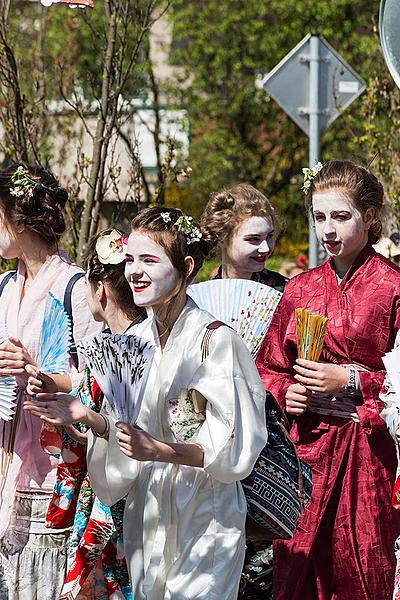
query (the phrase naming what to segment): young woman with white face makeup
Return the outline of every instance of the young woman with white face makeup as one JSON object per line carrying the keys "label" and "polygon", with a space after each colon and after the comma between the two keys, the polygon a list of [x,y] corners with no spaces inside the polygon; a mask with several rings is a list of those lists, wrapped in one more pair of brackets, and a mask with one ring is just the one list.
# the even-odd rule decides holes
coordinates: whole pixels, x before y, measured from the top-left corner
{"label": "young woman with white face makeup", "polygon": [[[65,228],[63,213],[68,195],[51,174],[38,166],[18,164],[0,173],[0,255],[6,259],[18,259],[18,271],[4,286],[0,299],[0,322],[5,325],[10,339],[0,346],[0,374],[16,375],[18,387],[17,402],[19,408],[11,422],[0,421],[1,452],[8,450],[13,436],[15,440],[13,458],[0,475],[0,595],[12,600],[52,600],[59,595],[65,572],[69,529],[49,533],[45,526],[45,516],[53,491],[57,461],[42,450],[40,443],[42,424],[41,420],[20,409],[25,398],[28,375],[24,367],[38,360],[43,316],[49,291],[63,303],[66,289],[74,276],[84,273],[57,247]],[[85,298],[86,286],[83,276],[74,286],[71,296],[72,314],[74,323],[73,334],[75,341],[99,329],[93,319]],[[53,376],[53,382],[69,392],[80,377],[71,358],[69,374]],[[8,275],[2,274],[0,281]]]}
{"label": "young woman with white face makeup", "polygon": [[[313,468],[313,497],[301,517],[292,541],[275,543],[274,582],[276,600],[324,599],[353,600],[391,597],[394,573],[393,545],[399,530],[400,514],[391,507],[390,498],[396,471],[396,459],[393,445],[380,414],[383,407],[378,395],[384,378],[382,356],[391,349],[400,326],[400,269],[372,249],[382,231],[383,188],[372,173],[350,161],[333,160],[325,164],[312,180],[306,202],[312,213],[318,238],[330,257],[326,263],[294,278],[288,284],[257,359],[257,365],[266,388],[271,391],[293,420],[291,435],[296,442],[299,456]],[[299,306],[328,317],[328,326],[320,362],[297,359],[295,310]],[[290,577],[288,569],[297,576]]]}
{"label": "young woman with white face makeup", "polygon": [[[46,516],[46,525],[53,531],[72,527],[68,555],[68,562],[64,585],[60,594],[60,598],[77,598],[84,600],[117,596],[128,599],[132,597],[126,561],[122,551],[122,521],[125,499],[110,508],[101,503],[94,493],[87,472],[86,458],[87,424],[84,420],[62,429],[62,448],[54,448],[51,432],[45,439],[42,433],[42,446],[50,447],[60,455],[53,494]],[[145,316],[145,311],[135,306],[129,285],[124,274],[127,237],[115,229],[101,232],[90,243],[84,263],[87,281],[87,301],[95,320],[107,326],[106,332],[114,334],[129,333]],[[98,418],[104,429],[104,419],[98,416],[105,398],[87,365],[81,380],[73,397],[61,394],[57,404],[59,420],[63,412],[68,424],[71,413],[88,414],[94,419]],[[31,375],[27,387],[32,395],[43,392],[43,382]],[[41,416],[36,400],[24,404],[25,411]],[[34,367],[28,370],[34,374]]]}
{"label": "young woman with white face makeup", "polygon": [[[207,328],[216,321],[186,296],[186,288],[200,268],[208,248],[196,224],[177,209],[154,207],[141,211],[133,221],[126,256],[126,276],[131,286],[135,304],[147,310],[149,318],[135,328],[133,333],[153,343],[155,352],[136,426],[108,418],[106,430],[103,417],[97,416],[98,420],[83,416],[95,432],[106,437],[89,439],[88,465],[92,484],[99,498],[109,506],[128,494],[124,518],[124,543],[135,600],[209,600],[213,599],[236,600],[245,545],[246,503],[240,481],[249,474],[266,440],[264,404],[265,394],[254,364],[241,339],[228,327]],[[65,400],[61,397],[44,395],[38,402],[43,408],[42,415],[59,424],[57,405]],[[70,422],[78,417],[70,414]]]}
{"label": "young woman with white face makeup", "polygon": [[[279,230],[279,225],[276,212],[269,201],[259,190],[248,184],[239,184],[229,189],[211,194],[201,219],[202,228],[207,240],[212,240],[221,256],[221,264],[215,279],[227,279],[231,278],[248,279],[267,285],[282,292],[288,280],[285,276],[265,268],[265,261],[272,256]],[[248,538],[243,575],[240,588],[239,600],[244,600],[260,595],[266,600],[272,597],[272,546],[270,541],[256,540]],[[257,576],[253,577],[257,565]]]}
{"label": "young woman with white face makeup", "polygon": [[201,219],[202,228],[207,239],[212,241],[221,255],[222,262],[218,272],[217,278],[233,278],[250,279],[270,286],[282,292],[287,279],[283,276],[265,268],[265,262],[271,256],[274,249],[279,227],[275,211],[266,197],[254,187],[248,184],[240,184],[229,189],[218,192],[211,195]]}

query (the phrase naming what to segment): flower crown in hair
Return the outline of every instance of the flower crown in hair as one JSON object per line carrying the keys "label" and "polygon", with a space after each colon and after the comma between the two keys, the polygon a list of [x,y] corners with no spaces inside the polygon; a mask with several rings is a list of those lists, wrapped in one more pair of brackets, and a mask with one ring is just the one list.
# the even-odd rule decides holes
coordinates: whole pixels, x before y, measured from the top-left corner
{"label": "flower crown in hair", "polygon": [[[192,217],[184,215],[182,215],[171,225],[176,229],[184,234],[186,241],[188,245],[200,241],[202,237],[202,234],[199,228],[194,221]],[[164,222],[167,223],[171,222],[171,214],[168,212],[161,212],[160,215]]]}
{"label": "flower crown in hair", "polygon": [[323,167],[323,163],[319,162],[312,168],[303,168],[302,170],[304,178],[303,184],[302,188],[301,188],[304,193],[307,194],[315,177]]}
{"label": "flower crown in hair", "polygon": [[32,177],[27,169],[21,165],[14,172],[11,177],[11,182],[14,186],[9,188],[10,194],[16,197],[23,197],[26,193],[30,199],[33,195],[34,191],[39,187],[43,187],[39,181]]}
{"label": "flower crown in hair", "polygon": [[95,248],[99,261],[103,264],[111,264],[113,265],[120,264],[125,258],[127,247],[127,238],[120,232],[114,229],[108,234],[101,234],[97,240]]}

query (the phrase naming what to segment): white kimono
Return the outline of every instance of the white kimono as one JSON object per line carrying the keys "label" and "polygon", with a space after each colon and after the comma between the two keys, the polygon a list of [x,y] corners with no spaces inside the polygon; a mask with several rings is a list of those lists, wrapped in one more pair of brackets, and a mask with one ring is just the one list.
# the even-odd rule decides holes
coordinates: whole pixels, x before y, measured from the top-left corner
{"label": "white kimono", "polygon": [[[221,327],[212,333],[208,357],[202,361],[201,343],[208,324],[214,320],[209,313],[200,310],[190,298],[173,328],[163,352],[161,352],[154,318],[150,318],[138,326],[134,333],[152,342],[156,349],[137,424],[156,438],[171,443],[198,443],[204,448],[204,468],[177,465],[163,462],[141,462],[126,457],[120,450],[115,437],[115,424],[111,421],[109,441],[91,436],[88,449],[88,468],[94,491],[105,504],[111,505],[128,494],[124,518],[124,543],[135,600],[201,600],[236,600],[244,556],[246,503],[240,481],[250,473],[267,437],[265,422],[265,392],[251,357],[244,344],[234,331],[227,327]],[[203,413],[195,413],[188,390],[197,390],[208,400]]]}

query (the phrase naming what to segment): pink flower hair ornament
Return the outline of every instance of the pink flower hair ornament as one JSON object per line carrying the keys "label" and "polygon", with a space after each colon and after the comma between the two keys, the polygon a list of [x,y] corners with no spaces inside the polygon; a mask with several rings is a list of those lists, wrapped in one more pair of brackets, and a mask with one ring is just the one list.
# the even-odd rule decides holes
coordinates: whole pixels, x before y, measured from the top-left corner
{"label": "pink flower hair ornament", "polygon": [[97,240],[95,248],[99,261],[103,264],[112,264],[114,265],[119,264],[124,261],[127,249],[127,237],[119,231],[114,229],[108,234],[100,235]]}

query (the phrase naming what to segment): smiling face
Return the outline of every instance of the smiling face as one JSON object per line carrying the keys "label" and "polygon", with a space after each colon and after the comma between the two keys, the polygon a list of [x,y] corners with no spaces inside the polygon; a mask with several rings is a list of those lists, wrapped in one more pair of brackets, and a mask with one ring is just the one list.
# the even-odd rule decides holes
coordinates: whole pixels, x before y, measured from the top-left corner
{"label": "smiling face", "polygon": [[243,221],[233,233],[227,247],[223,249],[223,261],[232,267],[237,274],[251,274],[254,272],[261,272],[268,257],[272,254],[275,244],[275,236],[273,223],[271,218],[267,217],[259,217],[253,216]]}
{"label": "smiling face", "polygon": [[166,303],[173,297],[178,290],[180,279],[178,271],[174,267],[164,249],[151,238],[139,230],[135,230],[129,235],[126,259],[125,275],[133,292],[135,304],[140,307],[156,307]]}
{"label": "smiling face", "polygon": [[340,270],[347,270],[351,265],[353,261],[368,241],[368,231],[374,215],[372,209],[368,209],[364,216],[355,206],[350,196],[343,190],[333,189],[321,192],[314,193],[312,199],[312,209],[317,237],[329,256],[333,257],[336,264]]}

